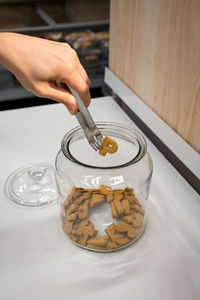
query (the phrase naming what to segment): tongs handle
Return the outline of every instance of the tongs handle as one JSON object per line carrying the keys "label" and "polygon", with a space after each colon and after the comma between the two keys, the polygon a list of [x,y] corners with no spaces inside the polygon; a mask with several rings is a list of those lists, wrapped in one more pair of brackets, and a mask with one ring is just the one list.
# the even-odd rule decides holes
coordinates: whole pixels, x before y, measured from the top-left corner
{"label": "tongs handle", "polygon": [[68,87],[69,89],[74,96],[78,104],[79,112],[76,113],[76,117],[78,120],[82,128],[86,128],[85,129],[89,127],[90,129],[94,129],[96,126],[85,104],[81,99],[78,93],[73,89],[69,86]]}

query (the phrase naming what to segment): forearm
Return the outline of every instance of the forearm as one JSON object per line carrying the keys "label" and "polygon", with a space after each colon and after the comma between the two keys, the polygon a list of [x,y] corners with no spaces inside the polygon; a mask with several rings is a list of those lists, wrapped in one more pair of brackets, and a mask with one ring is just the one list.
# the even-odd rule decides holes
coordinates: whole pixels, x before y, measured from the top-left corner
{"label": "forearm", "polygon": [[[10,58],[11,46],[9,42],[9,41],[12,37],[15,34],[11,33],[0,33],[0,64],[9,69],[10,69]],[[13,50],[14,52],[14,49]]]}

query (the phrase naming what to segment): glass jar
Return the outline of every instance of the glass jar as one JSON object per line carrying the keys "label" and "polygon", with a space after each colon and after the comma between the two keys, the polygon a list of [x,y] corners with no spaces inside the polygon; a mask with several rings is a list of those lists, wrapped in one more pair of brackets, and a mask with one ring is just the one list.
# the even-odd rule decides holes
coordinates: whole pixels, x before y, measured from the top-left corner
{"label": "glass jar", "polygon": [[97,125],[103,136],[108,136],[115,140],[118,144],[118,151],[113,154],[106,154],[106,156],[100,156],[89,144],[81,127],[76,127],[66,134],[62,140],[61,149],[57,155],[55,164],[56,170],[56,180],[58,188],[60,213],[61,222],[63,230],[67,237],[78,246],[91,250],[104,252],[117,250],[125,247],[136,241],[143,232],[146,225],[146,202],[148,198],[153,168],[151,157],[147,151],[147,147],[146,142],[143,136],[135,130],[126,126],[120,124],[108,122],[98,122]]}

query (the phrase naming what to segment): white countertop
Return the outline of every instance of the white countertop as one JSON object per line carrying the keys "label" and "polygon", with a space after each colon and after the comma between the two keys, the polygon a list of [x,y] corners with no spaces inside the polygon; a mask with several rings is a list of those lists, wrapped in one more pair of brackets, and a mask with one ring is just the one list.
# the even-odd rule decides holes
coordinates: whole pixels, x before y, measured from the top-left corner
{"label": "white countertop", "polygon": [[[57,206],[38,210],[25,209],[14,206],[6,199],[3,189],[6,178],[14,170],[27,164],[37,162],[47,162],[54,163],[62,138],[67,131],[78,125],[75,117],[69,115],[64,106],[60,104],[51,105],[0,112],[0,300],[37,300],[43,299],[54,300],[79,299],[88,300],[101,299],[174,300],[195,300],[200,299],[200,197],[174,168],[167,161],[159,151],[147,139],[148,149],[153,159],[154,169],[150,197],[148,203],[149,215],[148,226],[143,236],[133,245],[121,251],[106,254],[91,252],[80,248],[71,243],[62,232],[59,225]],[[114,121],[137,128],[130,119],[110,97],[94,99],[89,109],[95,121]]]}

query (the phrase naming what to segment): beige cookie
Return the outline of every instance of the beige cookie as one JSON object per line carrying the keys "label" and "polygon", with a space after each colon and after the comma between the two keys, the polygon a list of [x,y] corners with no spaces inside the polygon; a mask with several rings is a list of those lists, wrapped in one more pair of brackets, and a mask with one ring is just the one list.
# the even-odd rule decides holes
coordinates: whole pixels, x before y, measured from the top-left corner
{"label": "beige cookie", "polygon": [[143,221],[144,217],[141,213],[136,213],[134,218],[134,222],[133,220],[132,226],[137,228],[142,226]]}
{"label": "beige cookie", "polygon": [[131,195],[129,196],[133,195],[134,197],[134,192],[133,188],[126,187],[124,190],[124,194],[127,195]]}
{"label": "beige cookie", "polygon": [[130,208],[129,201],[127,199],[123,199],[122,201],[122,205],[124,209],[125,213],[125,215],[130,215]]}
{"label": "beige cookie", "polygon": [[100,194],[92,194],[92,197],[90,199],[89,205],[91,208],[95,206],[104,202],[105,200],[105,199],[104,195]]}
{"label": "beige cookie", "polygon": [[90,244],[88,242],[87,247],[89,248],[97,250],[107,250],[107,246],[105,245],[106,246],[101,246]]}
{"label": "beige cookie", "polygon": [[78,228],[81,233],[81,235],[78,240],[78,243],[83,246],[85,246],[86,243],[88,238],[90,237],[94,237],[97,232],[94,228],[94,226],[92,222],[88,220],[84,220],[86,221],[81,222],[79,226],[79,228]]}
{"label": "beige cookie", "polygon": [[90,244],[96,246],[106,246],[107,240],[108,240],[108,236],[99,236],[101,237],[91,238],[93,239],[88,239],[88,244]]}
{"label": "beige cookie", "polygon": [[139,203],[137,199],[136,199],[134,195],[125,195],[125,199],[127,199],[129,201],[130,205],[133,204],[138,204]]}
{"label": "beige cookie", "polygon": [[125,233],[129,231],[130,228],[132,228],[131,225],[130,225],[127,223],[123,221],[120,221],[120,223],[118,223],[115,227],[116,230],[121,233]]}
{"label": "beige cookie", "polygon": [[115,200],[115,196],[113,201],[116,208],[117,212],[120,217],[124,215],[125,214],[125,210],[120,200],[116,199]]}
{"label": "beige cookie", "polygon": [[80,220],[83,220],[88,218],[88,210],[89,200],[85,200],[83,204],[81,204],[78,208],[78,216]]}
{"label": "beige cookie", "polygon": [[72,200],[73,198],[72,202],[73,201],[78,198],[81,197],[84,190],[83,188],[74,187],[72,191]]}
{"label": "beige cookie", "polygon": [[78,236],[74,235],[71,233],[69,233],[68,236],[72,241],[77,242],[79,238]]}
{"label": "beige cookie", "polygon": [[114,201],[112,201],[110,205],[111,205],[111,209],[113,218],[117,218],[118,217],[118,213],[114,203]]}
{"label": "beige cookie", "polygon": [[78,224],[74,224],[73,226],[72,233],[74,235],[79,237],[83,234],[82,233],[79,229],[79,225]]}
{"label": "beige cookie", "polygon": [[113,249],[118,248],[118,246],[116,242],[111,242],[107,244],[107,249],[112,250]]}
{"label": "beige cookie", "polygon": [[70,204],[69,208],[67,210],[67,215],[69,215],[77,211],[78,207],[79,206],[73,203],[71,204]]}
{"label": "beige cookie", "polygon": [[92,194],[88,192],[83,192],[85,193],[81,193],[83,194],[78,198],[74,200],[74,203],[78,205],[79,205],[85,201],[86,200],[90,198]]}
{"label": "beige cookie", "polygon": [[141,232],[141,228],[134,228],[132,227],[128,232],[128,237],[132,240],[137,237],[140,232]]}
{"label": "beige cookie", "polygon": [[121,239],[116,240],[116,244],[120,246],[123,246],[129,243],[130,243],[131,240],[129,238],[125,237],[124,237]]}
{"label": "beige cookie", "polygon": [[68,234],[72,232],[73,224],[73,222],[66,222],[66,224],[64,224],[63,229],[66,234]]}
{"label": "beige cookie", "polygon": [[132,215],[126,215],[128,216],[124,216],[123,215],[122,220],[131,225],[132,225],[134,221],[134,217],[133,219]]}
{"label": "beige cookie", "polygon": [[123,238],[125,236],[122,234],[117,232],[115,228],[115,224],[113,223],[109,225],[105,230],[105,231],[108,235],[110,238],[112,242],[114,242],[119,239]]}
{"label": "beige cookie", "polygon": [[108,201],[109,203],[113,201],[114,199],[114,194],[112,193],[108,194],[106,196],[107,203]]}
{"label": "beige cookie", "polygon": [[112,190],[109,186],[101,185],[100,186],[100,193],[105,194],[103,195],[107,195],[112,194],[113,191]]}

